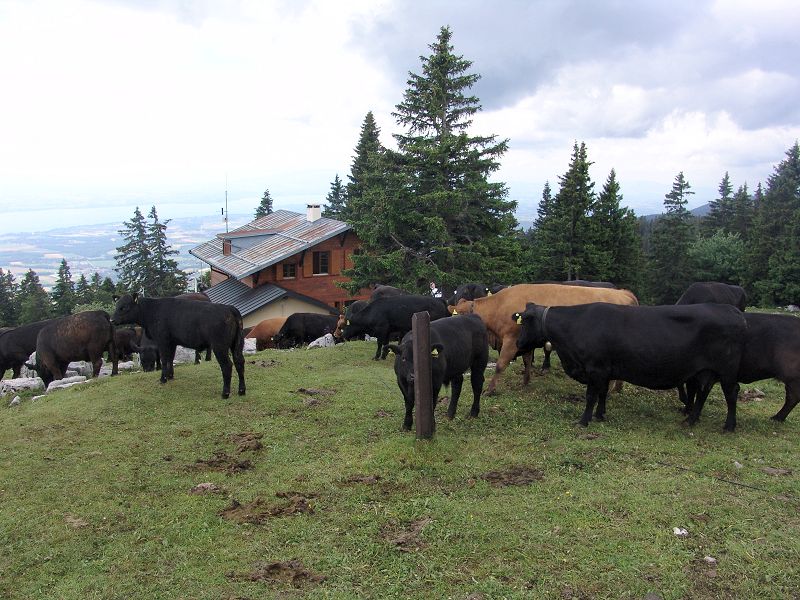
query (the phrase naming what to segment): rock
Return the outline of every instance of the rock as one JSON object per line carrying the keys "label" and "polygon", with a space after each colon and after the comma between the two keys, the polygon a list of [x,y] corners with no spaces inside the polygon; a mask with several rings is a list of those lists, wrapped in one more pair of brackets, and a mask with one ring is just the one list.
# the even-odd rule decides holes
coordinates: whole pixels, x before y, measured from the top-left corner
{"label": "rock", "polygon": [[174,360],[172,364],[189,364],[194,363],[195,359],[195,350],[181,346],[177,346]]}
{"label": "rock", "polygon": [[77,377],[64,378],[60,380],[56,380],[51,382],[47,388],[47,393],[55,389],[70,387],[75,384],[82,383],[86,382],[87,378],[84,376],[75,376]]}
{"label": "rock", "polygon": [[743,464],[739,463],[738,461],[734,461],[733,463],[735,468],[737,469],[741,469],[743,468]]}
{"label": "rock", "polygon": [[93,368],[92,364],[86,361],[75,361],[68,364],[68,370],[71,370],[77,372],[77,376],[91,377],[93,373]]}
{"label": "rock", "polygon": [[11,401],[9,404],[9,407],[15,406],[19,406],[21,402],[21,400],[19,396],[15,396]]}
{"label": "rock", "polygon": [[798,306],[793,304],[786,306],[786,310],[790,312],[800,312],[800,306]]}
{"label": "rock", "polygon": [[25,390],[35,390],[44,389],[44,384],[41,378],[37,377],[20,378],[4,380],[0,381],[0,396]]}
{"label": "rock", "polygon": [[686,537],[690,534],[689,533],[685,528],[675,527],[673,529],[674,536],[675,535],[679,537]]}
{"label": "rock", "polygon": [[328,333],[323,336],[312,341],[308,346],[309,349],[319,347],[331,347],[335,345],[335,340],[332,334]]}
{"label": "rock", "polygon": [[36,401],[42,398],[44,398],[47,396],[45,395],[36,395],[31,398],[31,401]]}
{"label": "rock", "polygon": [[256,338],[245,338],[244,343],[243,354],[252,354],[256,353],[256,342],[257,342]]}
{"label": "rock", "polygon": [[711,566],[716,566],[717,562],[716,558],[706,555],[703,560]]}

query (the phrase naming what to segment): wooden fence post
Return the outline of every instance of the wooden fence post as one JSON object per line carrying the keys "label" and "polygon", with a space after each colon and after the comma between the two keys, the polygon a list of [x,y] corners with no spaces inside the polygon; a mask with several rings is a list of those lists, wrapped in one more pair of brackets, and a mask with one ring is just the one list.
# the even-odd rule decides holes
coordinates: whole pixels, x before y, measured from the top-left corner
{"label": "wooden fence post", "polygon": [[426,311],[413,314],[412,320],[412,340],[414,355],[414,380],[416,435],[416,439],[431,439],[435,428],[434,415],[434,405],[435,399],[432,398],[432,390],[430,336],[430,314]]}

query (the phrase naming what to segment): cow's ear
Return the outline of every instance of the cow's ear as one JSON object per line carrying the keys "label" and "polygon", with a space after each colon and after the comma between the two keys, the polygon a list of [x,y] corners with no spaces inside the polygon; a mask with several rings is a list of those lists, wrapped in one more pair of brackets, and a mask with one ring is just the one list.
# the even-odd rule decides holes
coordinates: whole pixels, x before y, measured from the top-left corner
{"label": "cow's ear", "polygon": [[441,344],[436,343],[432,345],[431,355],[434,359],[439,357],[440,353],[444,351],[444,346]]}
{"label": "cow's ear", "polygon": [[119,300],[119,296],[115,294],[115,295],[112,296],[112,300],[115,302],[117,302]]}
{"label": "cow's ear", "polygon": [[132,297],[135,304],[138,300],[138,293],[134,292],[132,295]]}

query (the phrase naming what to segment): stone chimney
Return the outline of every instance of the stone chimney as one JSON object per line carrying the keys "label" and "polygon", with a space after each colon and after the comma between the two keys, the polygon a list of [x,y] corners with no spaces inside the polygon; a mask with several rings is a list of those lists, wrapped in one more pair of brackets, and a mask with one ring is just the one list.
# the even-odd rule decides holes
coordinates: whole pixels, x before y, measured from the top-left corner
{"label": "stone chimney", "polygon": [[321,218],[321,206],[318,204],[307,204],[307,222],[314,222]]}

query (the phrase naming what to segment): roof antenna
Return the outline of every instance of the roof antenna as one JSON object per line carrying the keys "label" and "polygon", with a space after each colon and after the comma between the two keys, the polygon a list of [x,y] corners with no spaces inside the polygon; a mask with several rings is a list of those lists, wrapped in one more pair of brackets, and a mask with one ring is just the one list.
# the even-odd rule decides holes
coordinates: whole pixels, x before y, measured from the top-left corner
{"label": "roof antenna", "polygon": [[227,179],[227,172],[225,178],[225,208],[221,211],[224,218],[226,230],[226,233],[228,233],[228,202]]}

